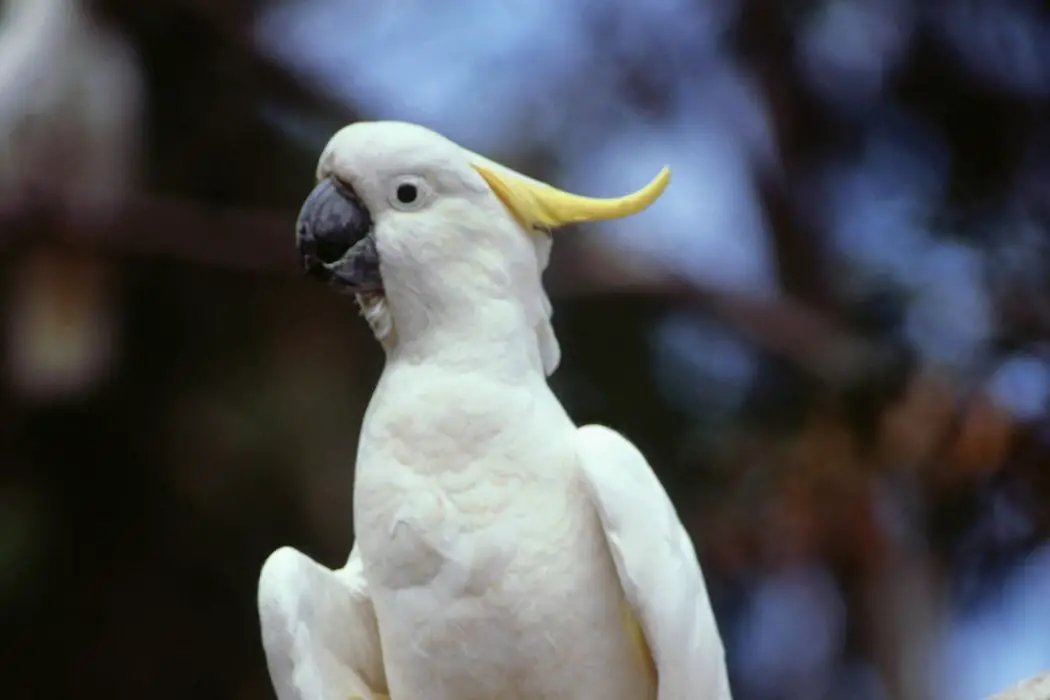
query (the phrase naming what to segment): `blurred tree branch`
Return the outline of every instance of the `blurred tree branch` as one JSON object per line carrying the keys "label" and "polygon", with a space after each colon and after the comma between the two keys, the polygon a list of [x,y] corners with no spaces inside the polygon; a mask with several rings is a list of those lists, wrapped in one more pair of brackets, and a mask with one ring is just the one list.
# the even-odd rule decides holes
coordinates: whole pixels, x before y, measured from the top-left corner
{"label": "blurred tree branch", "polygon": [[169,258],[190,263],[241,269],[292,272],[297,270],[293,240],[294,220],[290,215],[249,208],[217,207],[173,196],[140,196],[135,197],[110,223],[87,230],[75,223],[66,223],[42,203],[19,212],[0,212],[0,248],[8,252],[37,244],[49,243],[78,248],[82,247],[117,256],[125,255]]}
{"label": "blurred tree branch", "polygon": [[594,235],[569,236],[559,242],[557,253],[552,258],[549,284],[554,295],[570,297],[597,294],[636,294],[655,297],[716,316],[742,335],[765,349],[789,359],[814,375],[834,385],[840,386],[859,376],[877,362],[877,352],[866,342],[848,333],[826,317],[787,296],[760,296],[724,289],[696,280],[688,280],[646,261],[634,258],[601,242]]}

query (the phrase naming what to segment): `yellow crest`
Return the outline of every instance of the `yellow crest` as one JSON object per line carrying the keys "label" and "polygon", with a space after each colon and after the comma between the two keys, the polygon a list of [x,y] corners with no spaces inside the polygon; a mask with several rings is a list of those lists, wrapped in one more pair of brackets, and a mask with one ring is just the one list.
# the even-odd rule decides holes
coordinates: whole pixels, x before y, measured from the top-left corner
{"label": "yellow crest", "polygon": [[670,180],[670,169],[665,166],[650,183],[636,192],[617,198],[593,198],[572,194],[519,174],[509,169],[489,162],[472,165],[525,230],[540,230],[549,231],[562,226],[575,223],[622,218],[641,212],[653,203],[662,194]]}

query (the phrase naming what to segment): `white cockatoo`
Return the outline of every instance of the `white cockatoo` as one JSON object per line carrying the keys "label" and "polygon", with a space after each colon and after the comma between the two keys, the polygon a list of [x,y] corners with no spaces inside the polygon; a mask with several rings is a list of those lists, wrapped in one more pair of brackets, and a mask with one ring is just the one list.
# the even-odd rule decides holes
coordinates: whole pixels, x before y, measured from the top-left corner
{"label": "white cockatoo", "polygon": [[669,170],[634,194],[612,200],[578,197],[516,173],[419,126],[396,122],[362,122],[345,127],[332,138],[319,158],[318,184],[303,206],[296,231],[300,255],[309,274],[356,296],[386,352],[387,361],[363,421],[356,463],[353,520],[356,540],[345,567],[331,571],[289,546],[275,551],[262,566],[258,600],[266,662],[279,700],[347,700],[354,697],[405,700],[727,700],[731,698],[722,643],[692,542],[644,456],[624,437],[604,426],[576,426],[546,383],[559,361],[559,347],[551,326],[551,304],[541,285],[553,230],[565,224],[628,216],[649,206],[667,186]]}

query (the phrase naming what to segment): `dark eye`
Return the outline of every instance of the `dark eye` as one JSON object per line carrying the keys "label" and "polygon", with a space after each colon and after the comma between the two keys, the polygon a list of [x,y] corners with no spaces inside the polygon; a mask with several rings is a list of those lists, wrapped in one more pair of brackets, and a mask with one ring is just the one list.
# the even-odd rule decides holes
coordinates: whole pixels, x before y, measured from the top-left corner
{"label": "dark eye", "polygon": [[403,174],[391,183],[388,190],[388,201],[391,207],[397,210],[405,212],[414,212],[427,204],[431,199],[432,191],[424,178],[414,174]]}
{"label": "dark eye", "polygon": [[396,191],[396,196],[398,201],[403,204],[412,204],[418,199],[418,189],[414,184],[400,184]]}

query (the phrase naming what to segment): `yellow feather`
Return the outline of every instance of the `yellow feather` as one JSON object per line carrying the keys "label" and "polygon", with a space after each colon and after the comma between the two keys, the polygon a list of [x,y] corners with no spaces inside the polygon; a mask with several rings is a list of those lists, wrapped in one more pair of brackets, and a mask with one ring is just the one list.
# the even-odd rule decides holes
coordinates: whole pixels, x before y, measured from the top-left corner
{"label": "yellow feather", "polygon": [[665,191],[670,179],[670,169],[666,167],[645,187],[629,195],[612,198],[595,198],[576,195],[558,189],[552,186],[520,176],[508,170],[501,172],[482,164],[472,165],[526,231],[537,230],[548,231],[568,224],[622,218],[641,212],[651,205]]}

